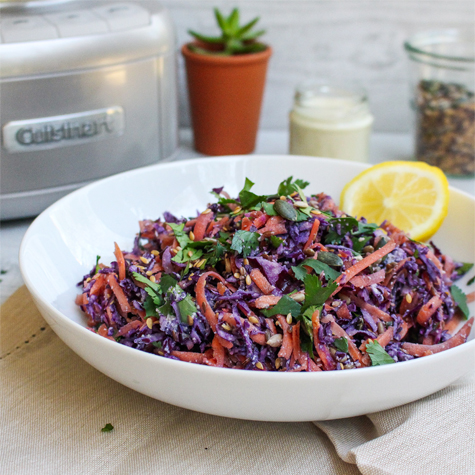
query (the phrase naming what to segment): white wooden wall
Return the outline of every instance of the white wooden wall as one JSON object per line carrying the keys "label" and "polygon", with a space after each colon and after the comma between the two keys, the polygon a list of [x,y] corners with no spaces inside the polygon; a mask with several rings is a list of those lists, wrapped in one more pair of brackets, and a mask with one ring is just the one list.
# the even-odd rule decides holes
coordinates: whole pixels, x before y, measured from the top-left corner
{"label": "white wooden wall", "polygon": [[[475,28],[475,1],[471,0],[233,0],[161,0],[163,4],[168,8],[176,25],[179,44],[187,42],[190,38],[186,31],[190,28],[205,33],[216,33],[216,28],[212,8],[217,6],[227,13],[235,6],[239,7],[244,21],[260,15],[259,26],[268,30],[263,40],[272,46],[274,50],[269,69],[260,127],[268,129],[281,129],[288,127],[288,112],[291,106],[293,93],[296,84],[311,77],[340,78],[353,78],[365,86],[368,91],[372,110],[375,116],[375,131],[410,131],[409,89],[407,76],[408,66],[403,48],[403,41],[415,32],[441,28],[468,27]],[[180,122],[182,126],[190,125],[182,60],[180,57]]]}

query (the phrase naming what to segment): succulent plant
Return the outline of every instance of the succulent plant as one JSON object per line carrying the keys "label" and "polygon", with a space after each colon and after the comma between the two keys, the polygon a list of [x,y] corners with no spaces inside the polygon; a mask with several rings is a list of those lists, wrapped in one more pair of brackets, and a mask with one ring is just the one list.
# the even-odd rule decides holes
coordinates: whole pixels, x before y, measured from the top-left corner
{"label": "succulent plant", "polygon": [[222,32],[221,36],[217,37],[206,36],[191,30],[187,32],[204,45],[203,46],[192,44],[188,47],[193,51],[202,54],[231,56],[231,55],[255,53],[266,49],[266,45],[255,40],[266,32],[264,30],[252,31],[253,28],[259,20],[259,16],[240,27],[239,8],[234,8],[227,18],[220,12],[218,8],[214,8],[214,12],[218,25]]}

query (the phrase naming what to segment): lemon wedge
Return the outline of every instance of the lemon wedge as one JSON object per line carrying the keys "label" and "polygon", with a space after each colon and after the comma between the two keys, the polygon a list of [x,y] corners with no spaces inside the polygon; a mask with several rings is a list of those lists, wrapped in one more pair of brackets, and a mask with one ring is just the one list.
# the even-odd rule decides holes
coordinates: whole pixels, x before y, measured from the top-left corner
{"label": "lemon wedge", "polygon": [[438,168],[422,162],[392,161],[376,165],[360,173],[345,186],[340,197],[340,208],[351,216],[364,217],[370,222],[381,224],[385,219],[397,227],[409,234],[412,239],[422,241],[428,240],[439,228],[447,214],[449,199],[448,181],[443,172]]}

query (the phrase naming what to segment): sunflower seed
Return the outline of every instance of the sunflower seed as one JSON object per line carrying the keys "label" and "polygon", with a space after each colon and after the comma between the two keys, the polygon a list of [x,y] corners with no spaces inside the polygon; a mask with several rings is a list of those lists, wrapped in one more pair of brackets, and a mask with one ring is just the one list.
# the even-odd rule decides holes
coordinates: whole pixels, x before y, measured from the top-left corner
{"label": "sunflower seed", "polygon": [[267,345],[272,347],[274,348],[278,347],[282,345],[283,338],[281,334],[276,334],[267,340]]}

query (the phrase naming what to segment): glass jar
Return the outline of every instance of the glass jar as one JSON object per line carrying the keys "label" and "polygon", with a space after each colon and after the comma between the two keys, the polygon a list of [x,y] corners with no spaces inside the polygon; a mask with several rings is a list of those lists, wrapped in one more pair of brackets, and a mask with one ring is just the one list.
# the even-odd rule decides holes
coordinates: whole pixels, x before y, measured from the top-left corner
{"label": "glass jar", "polygon": [[414,110],[415,152],[416,159],[441,168],[449,176],[473,176],[475,172],[475,40],[473,31],[446,30],[420,33],[410,38],[404,45],[411,61],[410,74],[410,82],[412,93],[412,106]]}
{"label": "glass jar", "polygon": [[294,105],[290,115],[290,154],[305,155],[335,158],[366,162],[369,157],[369,140],[373,118],[369,110],[368,100],[365,91],[359,86],[355,84],[340,84],[329,81],[310,81],[297,87],[294,99]]}

